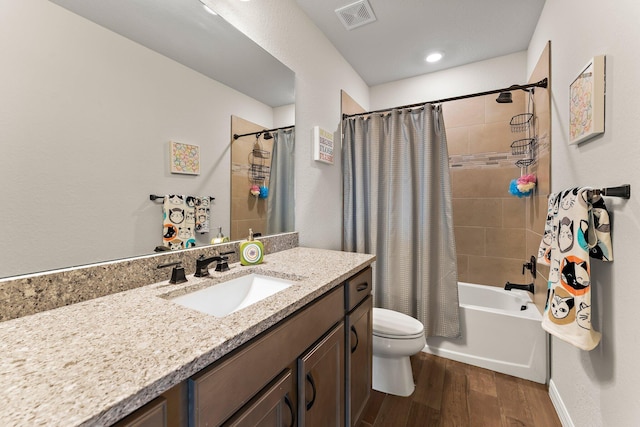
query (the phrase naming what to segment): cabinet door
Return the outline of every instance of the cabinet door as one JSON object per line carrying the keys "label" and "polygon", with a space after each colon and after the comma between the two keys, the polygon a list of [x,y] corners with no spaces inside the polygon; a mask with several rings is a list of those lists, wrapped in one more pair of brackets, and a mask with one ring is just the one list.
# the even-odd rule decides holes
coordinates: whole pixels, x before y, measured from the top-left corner
{"label": "cabinet door", "polygon": [[230,420],[224,423],[223,426],[228,427],[291,427],[295,425],[295,403],[292,399],[295,393],[294,380],[291,370],[287,369],[261,393],[243,408]]}
{"label": "cabinet door", "polygon": [[163,397],[159,397],[128,416],[114,425],[113,427],[167,427],[167,400]]}
{"label": "cabinet door", "polygon": [[365,301],[346,317],[347,333],[347,387],[348,423],[354,427],[360,419],[368,402],[371,393],[372,381],[372,298],[370,295]]}
{"label": "cabinet door", "polygon": [[345,340],[344,329],[344,323],[340,322],[337,326],[332,329],[321,341],[299,358],[298,363],[298,413],[299,425],[310,427],[344,426],[344,344]]}

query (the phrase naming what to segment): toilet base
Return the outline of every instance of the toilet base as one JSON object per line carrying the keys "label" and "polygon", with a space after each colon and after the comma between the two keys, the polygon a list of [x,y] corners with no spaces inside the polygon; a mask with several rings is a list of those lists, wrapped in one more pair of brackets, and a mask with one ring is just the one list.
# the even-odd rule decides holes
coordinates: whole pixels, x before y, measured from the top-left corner
{"label": "toilet base", "polygon": [[394,395],[405,397],[409,396],[414,392],[415,386],[409,357],[400,357],[388,358],[373,355],[373,363],[372,388],[378,391]]}

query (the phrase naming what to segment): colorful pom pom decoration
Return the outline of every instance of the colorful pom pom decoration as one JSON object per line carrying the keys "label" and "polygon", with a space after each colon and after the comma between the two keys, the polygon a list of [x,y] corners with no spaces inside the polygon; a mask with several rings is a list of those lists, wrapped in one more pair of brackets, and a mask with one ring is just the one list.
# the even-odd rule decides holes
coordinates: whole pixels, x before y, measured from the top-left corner
{"label": "colorful pom pom decoration", "polygon": [[511,180],[509,188],[509,193],[520,198],[525,197],[531,195],[536,185],[537,180],[535,174],[529,174],[519,177],[521,178]]}

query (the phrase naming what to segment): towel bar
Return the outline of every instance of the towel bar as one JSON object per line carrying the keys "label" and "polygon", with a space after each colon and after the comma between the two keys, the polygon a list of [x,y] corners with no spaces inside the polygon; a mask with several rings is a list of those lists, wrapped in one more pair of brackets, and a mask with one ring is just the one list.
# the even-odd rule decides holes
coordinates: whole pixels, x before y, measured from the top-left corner
{"label": "towel bar", "polygon": [[613,197],[620,197],[626,199],[630,199],[630,194],[631,192],[630,187],[632,187],[629,184],[621,186],[590,190],[589,194],[590,196],[595,195],[599,195]]}
{"label": "towel bar", "polygon": [[[160,196],[152,194],[151,193],[149,197],[151,201],[154,201],[158,199],[164,199],[164,196]],[[209,196],[211,197],[209,197],[211,201],[215,200],[215,197]]]}

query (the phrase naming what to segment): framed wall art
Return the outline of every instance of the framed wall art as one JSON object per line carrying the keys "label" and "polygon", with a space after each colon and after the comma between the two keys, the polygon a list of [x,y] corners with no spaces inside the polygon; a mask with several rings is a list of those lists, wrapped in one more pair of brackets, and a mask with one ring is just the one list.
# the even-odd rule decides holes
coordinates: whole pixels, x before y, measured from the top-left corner
{"label": "framed wall art", "polygon": [[569,144],[578,144],[605,132],[605,56],[601,55],[593,58],[589,61],[570,85],[569,107],[570,111],[569,134]]}
{"label": "framed wall art", "polygon": [[169,145],[170,147],[170,172],[177,174],[200,175],[200,155],[199,146],[171,141]]}
{"label": "framed wall art", "polygon": [[316,125],[313,129],[314,160],[330,164],[334,164],[334,138],[332,133],[323,129]]}

